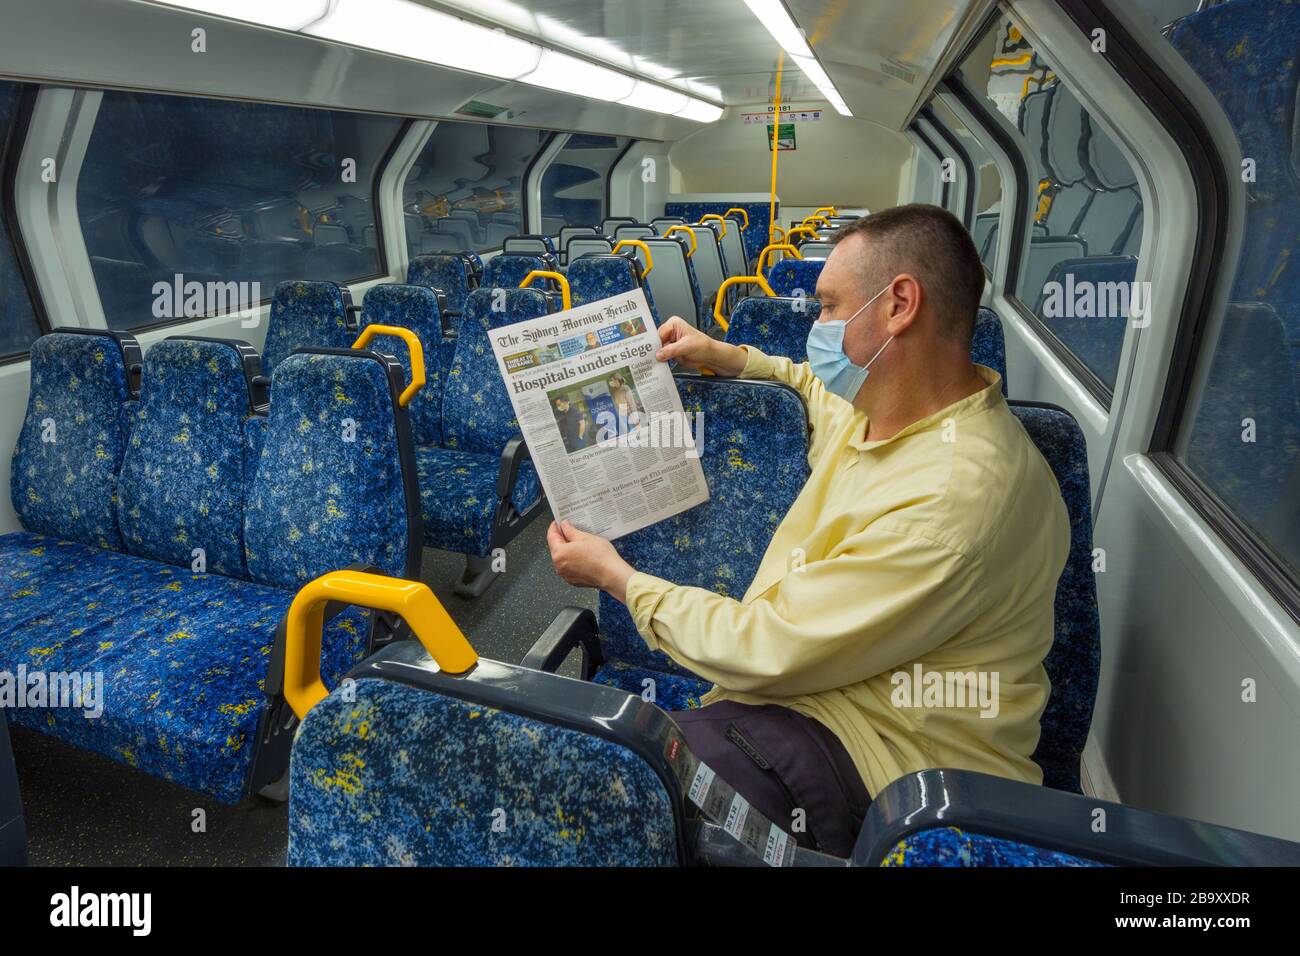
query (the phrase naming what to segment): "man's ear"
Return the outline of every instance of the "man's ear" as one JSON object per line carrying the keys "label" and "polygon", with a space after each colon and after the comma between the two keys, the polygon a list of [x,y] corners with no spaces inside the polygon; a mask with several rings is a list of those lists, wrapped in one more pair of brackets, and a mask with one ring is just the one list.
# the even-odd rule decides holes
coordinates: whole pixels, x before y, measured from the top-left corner
{"label": "man's ear", "polygon": [[915,277],[909,274],[899,274],[890,286],[891,307],[885,323],[888,335],[897,336],[909,328],[914,323],[920,312],[924,293],[921,285]]}

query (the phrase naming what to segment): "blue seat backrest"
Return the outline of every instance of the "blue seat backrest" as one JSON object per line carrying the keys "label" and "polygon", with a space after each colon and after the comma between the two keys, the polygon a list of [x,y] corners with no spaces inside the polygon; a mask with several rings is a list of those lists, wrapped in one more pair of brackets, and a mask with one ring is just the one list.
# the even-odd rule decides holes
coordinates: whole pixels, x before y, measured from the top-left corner
{"label": "blue seat backrest", "polygon": [[127,551],[160,561],[235,577],[247,577],[244,555],[245,423],[251,412],[248,376],[260,374],[255,354],[247,345],[242,352],[236,343],[176,338],[155,343],[145,356],[142,393],[119,476],[118,518]]}
{"label": "blue seat backrest", "polygon": [[[426,383],[407,406],[413,440],[416,445],[436,445],[442,442],[441,412],[442,382],[448,370],[442,366],[453,350],[447,348],[442,335],[442,318],[436,292],[428,287],[411,284],[386,283],[371,287],[365,294],[361,316],[361,328],[374,324],[394,326],[412,331],[422,344]],[[405,342],[392,336],[379,336],[371,341],[369,348],[397,357],[409,383],[411,374],[409,350]]]}
{"label": "blue seat backrest", "polygon": [[936,827],[908,835],[899,841],[880,863],[883,867],[1097,867],[1105,864],[1079,856],[1023,842],[967,832],[955,827]]}
{"label": "blue seat backrest", "polygon": [[123,544],[116,517],[117,476],[127,443],[135,402],[133,386],[140,362],[140,350],[133,337],[58,331],[37,338],[30,351],[31,383],[26,412],[13,455],[11,470],[11,501],[21,524],[28,531],[108,549],[122,550]]}
{"label": "blue seat backrest", "polygon": [[[493,288],[485,287],[473,292],[469,298],[452,368],[444,383],[443,430],[446,447],[466,451],[499,455],[508,441],[520,431],[488,337],[490,331],[505,325],[542,316],[548,313],[547,295],[534,288],[506,290],[503,303]],[[500,311],[492,309],[495,303],[505,305]]]}
{"label": "blue seat backrest", "polygon": [[640,278],[638,261],[629,256],[613,254],[589,254],[571,262],[568,267],[567,274],[574,306],[584,305],[606,298],[642,288],[646,296],[649,307],[657,325],[660,321],[650,288]]}
{"label": "blue seat backrest", "polygon": [[1093,558],[1091,497],[1086,442],[1079,426],[1068,412],[1052,406],[1012,402],[1011,408],[1054,473],[1069,513],[1071,532],[1070,551],[1056,589],[1054,642],[1044,662],[1051,685],[1051,695],[1040,721],[1041,736],[1033,758],[1043,770],[1045,786],[1080,793],[1079,764],[1090,726],[1100,674],[1100,628]]}
{"label": "blue seat backrest", "polygon": [[246,507],[245,532],[248,571],[252,580],[269,585],[296,588],[325,572],[361,562],[376,566],[387,574],[411,577],[417,573],[422,533],[413,447],[406,413],[396,399],[406,385],[399,363],[378,353],[306,350],[288,356],[273,374],[270,408],[261,452]]}
{"label": "blue seat backrest", "polygon": [[[288,861],[290,866],[509,865],[668,866],[679,862],[672,800],[661,779],[643,757],[620,743],[544,720],[394,681],[362,677],[355,682],[355,699],[334,692],[309,712],[296,737],[291,768]],[[506,808],[504,831],[488,825],[500,806]]]}
{"label": "blue seat backrest", "polygon": [[426,255],[412,258],[408,266],[406,280],[408,284],[425,286],[443,292],[447,309],[463,311],[468,296],[473,287],[470,265],[465,258],[457,255]]}
{"label": "blue seat backrest", "polygon": [[973,332],[971,346],[971,362],[989,367],[1000,374],[1002,381],[1002,394],[1007,395],[1006,355],[1004,334],[1002,324],[997,314],[990,309],[982,307],[978,310]]}
{"label": "blue seat backrest", "polygon": [[785,297],[798,295],[801,289],[803,294],[808,297],[815,297],[817,282],[826,261],[825,259],[798,259],[789,257],[780,260],[771,266],[768,272],[768,281],[776,295]]}
{"label": "blue seat backrest", "polygon": [[820,301],[810,296],[805,298],[751,296],[741,299],[732,312],[725,339],[729,344],[753,346],[766,354],[786,357],[797,363],[807,362],[806,344],[809,331],[820,315]]}
{"label": "blue seat backrest", "polygon": [[355,325],[346,311],[351,299],[344,288],[333,282],[321,281],[289,281],[280,283],[274,291],[263,352],[263,368],[269,375],[292,351],[304,347],[348,348],[355,339]]}
{"label": "blue seat backrest", "polygon": [[[1084,258],[1068,258],[1056,263],[1047,276],[1036,304],[1036,313],[1046,326],[1102,381],[1113,387],[1116,381],[1124,339],[1132,309],[1130,296],[1137,269],[1137,259],[1125,256],[1100,256]],[[1150,304],[1143,301],[1142,307],[1149,310]]]}
{"label": "blue seat backrest", "polygon": [[[704,429],[701,462],[710,493],[708,502],[619,539],[619,552],[639,570],[740,599],[754,576],[772,535],[808,479],[808,419],[801,395],[786,386],[738,380],[719,381],[685,376],[676,379],[687,416],[702,412]],[[678,674],[690,673],[661,652],[649,650],[638,634],[625,606],[601,593],[598,611],[602,648],[607,658]]]}
{"label": "blue seat backrest", "polygon": [[[485,264],[481,286],[488,288],[503,288],[516,289],[531,271],[554,271],[555,265],[540,256],[517,254],[503,254],[494,257]],[[543,285],[542,289],[550,286]]]}
{"label": "blue seat backrest", "polygon": [[[726,215],[729,208],[741,208],[747,212],[749,227],[741,232],[747,258],[752,261],[767,243],[771,224],[771,205],[767,200],[760,202],[721,202],[671,201],[665,204],[664,217],[680,217],[691,223],[699,222],[702,216],[708,214]],[[779,220],[780,210],[778,202],[776,214]]]}

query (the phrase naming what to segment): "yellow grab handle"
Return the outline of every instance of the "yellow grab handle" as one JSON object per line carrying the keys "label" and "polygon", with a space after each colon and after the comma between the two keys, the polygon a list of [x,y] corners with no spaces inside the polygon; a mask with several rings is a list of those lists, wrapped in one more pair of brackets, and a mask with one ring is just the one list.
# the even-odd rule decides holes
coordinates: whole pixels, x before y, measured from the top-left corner
{"label": "yellow grab handle", "polygon": [[725,238],[727,231],[727,221],[723,216],[716,214],[706,214],[701,217],[698,224],[702,225],[706,222],[713,220],[719,221],[722,226],[719,238]]}
{"label": "yellow grab handle", "polygon": [[804,218],[801,223],[801,226],[807,226],[812,220],[820,220],[827,228],[832,228],[831,222],[824,216],[814,213]]}
{"label": "yellow grab handle", "polygon": [[321,646],[325,604],[332,601],[396,613],[405,621],[441,670],[457,674],[467,672],[478,660],[477,654],[428,586],[422,583],[359,571],[345,570],[326,573],[305,585],[292,601],[286,618],[283,695],[299,721],[328,694],[320,676]]}
{"label": "yellow grab handle", "polygon": [[725,293],[730,287],[743,284],[757,284],[767,296],[774,297],[775,293],[766,279],[760,275],[753,276],[735,276],[725,279],[720,285],[717,291],[713,316],[725,333],[729,327],[729,322],[722,310],[725,300]]}
{"label": "yellow grab handle", "polygon": [[742,226],[742,230],[748,231],[750,222],[747,210],[739,207],[733,207],[726,210],[723,215],[725,216],[729,216],[733,213],[738,213],[745,218]]}
{"label": "yellow grab handle", "polygon": [[791,229],[787,232],[786,239],[791,243],[796,235],[807,235],[817,239],[819,234],[815,228],[806,225],[802,225]]}
{"label": "yellow grab handle", "polygon": [[426,382],[423,349],[418,337],[409,329],[392,326],[373,324],[365,327],[353,345],[353,349],[363,349],[376,335],[387,335],[401,338],[407,344],[411,369],[411,382],[399,397],[399,404],[405,408]]}
{"label": "yellow grab handle", "polygon": [[628,246],[639,248],[644,254],[646,258],[646,266],[642,276],[647,275],[653,269],[653,261],[651,252],[648,246],[644,241],[636,239],[627,239],[618,241],[611,251],[616,255],[622,247]]}
{"label": "yellow grab handle", "polygon": [[693,256],[696,251],[698,244],[697,238],[693,230],[684,225],[674,225],[664,233],[665,237],[675,232],[680,231],[684,232],[690,237],[690,247],[687,256]]}
{"label": "yellow grab handle", "polygon": [[572,307],[570,287],[566,277],[559,272],[540,270],[534,270],[529,273],[520,284],[520,288],[528,288],[536,278],[548,278],[557,282],[560,287],[563,308],[567,310]]}
{"label": "yellow grab handle", "polygon": [[777,242],[784,242],[786,238],[786,231],[778,225],[772,224],[770,228],[769,240]]}
{"label": "yellow grab handle", "polygon": [[761,275],[766,264],[766,260],[771,252],[778,251],[789,254],[795,258],[802,258],[802,256],[794,246],[788,243],[775,243],[767,245],[760,253],[757,260],[755,275]]}
{"label": "yellow grab handle", "polygon": [[834,216],[838,215],[836,207],[832,206],[824,206],[816,209],[811,215],[817,216],[815,215],[829,214],[830,216]]}

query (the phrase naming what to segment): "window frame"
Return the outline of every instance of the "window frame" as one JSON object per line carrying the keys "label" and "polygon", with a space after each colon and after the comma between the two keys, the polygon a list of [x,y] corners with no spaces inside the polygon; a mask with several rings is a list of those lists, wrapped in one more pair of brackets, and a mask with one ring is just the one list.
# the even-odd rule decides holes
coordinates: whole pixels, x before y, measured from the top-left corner
{"label": "window frame", "polygon": [[[22,152],[25,145],[41,84],[18,80],[24,87],[18,101],[14,119],[0,148],[5,160],[0,172],[0,180],[3,184],[2,196],[3,212],[10,244],[32,307],[39,331],[38,337],[51,332],[53,327],[39,288],[29,250],[19,224],[17,205],[18,175]],[[27,350],[0,355],[0,367],[28,361],[30,357],[30,346]]]}
{"label": "window frame", "polygon": [[944,156],[932,140],[915,120],[909,127],[910,131],[938,162],[940,171],[941,198],[940,203],[945,210],[949,209],[951,198],[951,183],[943,180],[942,169]]}
{"label": "window frame", "polygon": [[962,220],[968,230],[973,227],[974,221],[975,193],[977,189],[976,174],[972,158],[956,133],[947,127],[932,108],[933,96],[918,113],[918,118],[923,120],[936,131],[952,150],[955,158],[961,163],[966,183],[963,199]]}
{"label": "window frame", "polygon": [[1216,294],[1222,283],[1235,283],[1236,273],[1227,276],[1219,269],[1228,241],[1229,212],[1233,194],[1228,185],[1227,168],[1208,125],[1176,81],[1136,42],[1123,23],[1098,0],[1056,0],[1066,15],[1086,34],[1100,27],[1110,39],[1102,56],[1129,86],[1182,150],[1197,191],[1198,228],[1194,238],[1191,269],[1157,417],[1147,445],[1147,455],[1159,472],[1295,622],[1300,623],[1300,584],[1261,539],[1177,457],[1176,446],[1189,420],[1191,392],[1198,365],[1213,358],[1201,353],[1215,315]]}

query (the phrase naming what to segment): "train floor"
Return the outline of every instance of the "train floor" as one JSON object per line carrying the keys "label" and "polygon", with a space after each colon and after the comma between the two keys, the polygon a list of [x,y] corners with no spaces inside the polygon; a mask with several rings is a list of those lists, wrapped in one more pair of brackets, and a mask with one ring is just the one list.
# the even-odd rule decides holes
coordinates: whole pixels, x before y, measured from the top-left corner
{"label": "train floor", "polygon": [[[258,798],[236,807],[222,805],[196,792],[147,775],[119,763],[70,747],[45,735],[10,726],[28,830],[29,856],[32,865],[283,865],[286,855],[288,807]],[[567,604],[595,607],[596,592],[569,587],[554,574],[544,541],[550,515],[540,515],[508,548],[505,576],[475,601],[454,596],[452,588],[464,565],[461,556],[430,550],[425,551],[422,575],[483,657],[517,663],[557,612]],[[576,655],[560,672],[577,677]],[[203,828],[195,827],[196,810],[203,810]]]}

